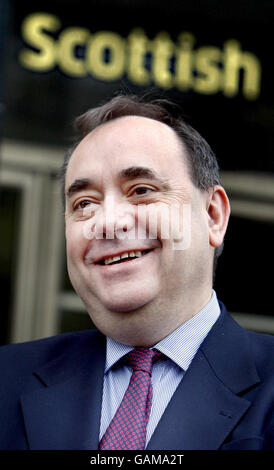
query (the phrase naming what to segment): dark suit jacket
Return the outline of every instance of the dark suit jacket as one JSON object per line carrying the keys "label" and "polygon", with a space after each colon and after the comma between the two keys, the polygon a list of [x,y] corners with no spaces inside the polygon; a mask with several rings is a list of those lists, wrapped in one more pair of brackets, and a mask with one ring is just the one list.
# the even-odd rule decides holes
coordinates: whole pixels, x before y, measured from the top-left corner
{"label": "dark suit jacket", "polygon": [[[254,449],[274,449],[274,337],[246,331],[232,319],[222,305],[222,314],[199,349],[197,353],[162,417],[146,449],[175,450]],[[0,393],[0,449],[98,449],[99,432],[105,355],[105,337],[96,330],[59,335],[51,338],[20,344],[0,347],[1,388]]]}

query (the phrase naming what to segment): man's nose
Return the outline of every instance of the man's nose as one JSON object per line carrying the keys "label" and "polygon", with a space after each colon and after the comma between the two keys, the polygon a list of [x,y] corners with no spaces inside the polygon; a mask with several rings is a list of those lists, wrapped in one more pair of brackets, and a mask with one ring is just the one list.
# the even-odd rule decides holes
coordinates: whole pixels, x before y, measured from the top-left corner
{"label": "man's nose", "polygon": [[135,227],[136,207],[120,198],[112,195],[107,195],[96,214],[95,226],[95,230],[98,235],[101,234],[102,238],[112,239],[117,238],[123,238],[125,234],[133,231]]}

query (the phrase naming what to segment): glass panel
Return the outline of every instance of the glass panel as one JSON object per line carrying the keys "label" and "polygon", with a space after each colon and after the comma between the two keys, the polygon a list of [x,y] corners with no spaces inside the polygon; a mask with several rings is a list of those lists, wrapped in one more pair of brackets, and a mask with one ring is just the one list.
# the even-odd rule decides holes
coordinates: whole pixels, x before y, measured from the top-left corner
{"label": "glass panel", "polygon": [[224,302],[229,311],[237,313],[250,313],[260,315],[274,316],[273,301],[273,275],[274,253],[273,247],[274,233],[274,223],[258,222],[231,216],[226,237],[224,250],[219,260],[216,276],[215,288],[218,294],[220,300]]}
{"label": "glass panel", "polygon": [[64,333],[73,331],[77,331],[91,329],[95,328],[88,314],[86,313],[82,313],[67,311],[63,311],[61,312],[60,313],[60,318],[59,333]]}
{"label": "glass panel", "polygon": [[8,342],[9,330],[12,314],[12,303],[14,296],[14,283],[16,264],[16,259],[18,240],[18,225],[21,197],[21,192],[19,188],[0,187],[0,289],[2,312],[0,334],[0,344],[5,344]]}

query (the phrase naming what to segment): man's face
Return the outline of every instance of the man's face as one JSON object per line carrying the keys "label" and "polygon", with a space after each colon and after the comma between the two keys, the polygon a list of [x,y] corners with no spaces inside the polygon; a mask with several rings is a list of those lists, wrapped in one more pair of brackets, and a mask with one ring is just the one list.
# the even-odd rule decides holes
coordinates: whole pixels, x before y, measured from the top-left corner
{"label": "man's face", "polygon": [[[209,243],[206,195],[193,186],[186,163],[185,150],[173,130],[164,124],[147,118],[128,116],[101,125],[85,137],[75,149],[68,166],[66,178],[66,231],[68,271],[74,288],[83,301],[95,325],[105,334],[125,343],[139,345],[156,342],[197,312],[210,299],[213,250]],[[163,208],[180,207],[191,207],[191,216],[184,221],[184,233],[190,232],[191,244],[184,249],[176,250],[171,231],[169,238],[163,229],[168,213]],[[153,223],[144,212],[149,209],[162,208]]]}

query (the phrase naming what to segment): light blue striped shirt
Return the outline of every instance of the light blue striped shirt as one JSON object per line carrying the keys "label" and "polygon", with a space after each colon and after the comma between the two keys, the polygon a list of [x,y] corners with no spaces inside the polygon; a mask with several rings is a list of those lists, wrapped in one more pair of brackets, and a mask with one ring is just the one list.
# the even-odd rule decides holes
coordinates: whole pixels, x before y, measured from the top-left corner
{"label": "light blue striped shirt", "polygon": [[[152,372],[152,378],[153,396],[151,412],[147,428],[147,433],[146,444],[148,443],[163,413],[201,344],[216,321],[220,313],[220,308],[217,299],[215,291],[213,290],[211,299],[207,305],[199,312],[154,346],[158,350],[167,356],[169,360],[159,360],[154,364]],[[105,371],[102,404],[100,435],[101,439],[121,402],[129,383],[132,372],[131,368],[124,364],[116,368],[112,368],[114,364],[130,351],[133,347],[119,343],[110,338],[107,338],[106,362]]]}

